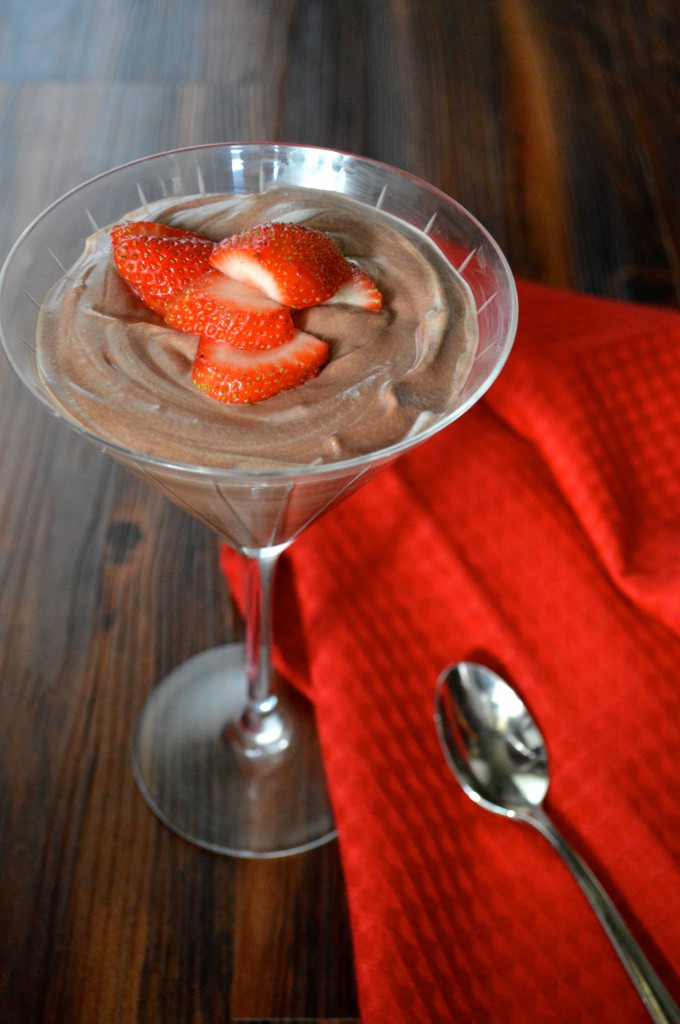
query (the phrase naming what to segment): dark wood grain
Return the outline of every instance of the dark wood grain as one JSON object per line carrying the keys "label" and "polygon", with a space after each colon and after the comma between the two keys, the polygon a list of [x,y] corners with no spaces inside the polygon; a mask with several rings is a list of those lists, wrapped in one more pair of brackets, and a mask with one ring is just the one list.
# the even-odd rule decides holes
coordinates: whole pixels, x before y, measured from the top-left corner
{"label": "dark wood grain", "polygon": [[[615,297],[677,305],[680,297],[678,154],[678,7],[674,0],[474,0],[147,0],[39,0],[0,5],[0,257],[45,204],[91,175],[146,153],[198,142],[271,139],[335,146],[393,163],[433,182],[468,206],[498,238],[520,276]],[[238,862],[193,849],[156,823],[137,792],[129,765],[129,739],[137,714],[156,679],[193,653],[242,634],[218,570],[214,537],[56,422],[27,397],[3,361],[0,371],[0,580],[0,1018],[22,1024],[189,1024],[243,1020],[337,1020],[358,1018],[349,923],[337,846],[277,862]]]}

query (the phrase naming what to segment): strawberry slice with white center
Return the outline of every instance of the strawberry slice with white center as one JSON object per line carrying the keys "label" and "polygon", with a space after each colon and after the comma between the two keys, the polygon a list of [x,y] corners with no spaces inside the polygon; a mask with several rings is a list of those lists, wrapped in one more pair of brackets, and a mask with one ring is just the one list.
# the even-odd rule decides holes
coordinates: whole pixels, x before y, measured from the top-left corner
{"label": "strawberry slice with white center", "polygon": [[352,265],[346,260],[330,237],[323,232],[292,223],[273,222],[252,227],[217,244],[211,258],[212,265],[227,276],[256,288],[274,300],[293,309],[301,309],[320,304],[330,298],[352,274]]}
{"label": "strawberry slice with white center", "polygon": [[213,340],[226,342],[235,347],[245,349],[270,349],[292,339],[295,330],[289,310],[260,292],[242,283],[228,278],[217,270],[210,270],[169,302],[165,309],[164,318],[168,324],[188,333],[201,335]]}
{"label": "strawberry slice with white center", "polygon": [[351,277],[340,285],[337,291],[322,304],[327,305],[341,303],[373,311],[381,310],[383,304],[382,295],[370,277],[355,264],[351,264]]}
{"label": "strawberry slice with white center", "polygon": [[269,398],[285,390],[297,387],[318,374],[328,357],[328,345],[316,337],[297,330],[291,340],[271,350],[251,351],[238,350],[226,343],[205,338],[200,339],[193,367],[193,379],[195,384],[217,400],[230,403],[255,403]]}
{"label": "strawberry slice with white center", "polygon": [[113,247],[113,258],[120,274],[146,306],[162,316],[167,303],[175,296],[210,268],[209,259],[215,244],[193,233],[164,234],[123,234]]}

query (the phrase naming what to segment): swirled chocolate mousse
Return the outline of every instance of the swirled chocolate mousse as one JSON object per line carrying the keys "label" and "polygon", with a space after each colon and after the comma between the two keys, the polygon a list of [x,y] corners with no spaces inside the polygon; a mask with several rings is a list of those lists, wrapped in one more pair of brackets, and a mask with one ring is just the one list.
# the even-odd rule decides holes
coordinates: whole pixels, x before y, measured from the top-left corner
{"label": "swirled chocolate mousse", "polygon": [[[383,449],[425,428],[451,410],[469,372],[477,346],[476,314],[468,288],[425,235],[382,212],[334,193],[296,188],[274,188],[260,195],[223,195],[165,199],[131,212],[125,221],[155,223],[204,236],[216,252],[226,240],[265,224],[299,225],[326,234],[353,268],[353,279],[336,284],[332,296],[300,310],[263,294],[258,312],[276,333],[271,347],[246,351],[258,332],[246,330],[232,361],[250,366],[255,358],[265,363],[287,351],[286,346],[314,346],[316,363],[310,376],[261,401],[260,396],[221,400],[197,386],[206,377],[196,370],[198,346],[210,339],[214,293],[241,296],[228,271],[213,264],[194,281],[182,282],[181,295],[154,312],[122,276],[114,260],[110,229],[102,229],[89,237],[81,258],[50,294],[43,307],[38,330],[38,369],[56,404],[70,418],[102,439],[166,461],[210,467],[261,469],[332,462]],[[366,278],[380,294],[381,302],[356,304],[355,283]],[[260,284],[247,277],[239,286],[253,292]],[[175,302],[175,327],[167,309]]]}

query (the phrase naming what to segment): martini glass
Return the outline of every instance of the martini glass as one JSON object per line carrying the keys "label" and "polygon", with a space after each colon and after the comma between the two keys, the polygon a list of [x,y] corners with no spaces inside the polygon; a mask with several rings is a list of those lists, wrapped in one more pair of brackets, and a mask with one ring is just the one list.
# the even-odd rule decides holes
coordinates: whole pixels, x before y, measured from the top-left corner
{"label": "martini glass", "polygon": [[[514,339],[518,303],[512,276],[501,251],[483,227],[457,203],[426,183],[378,162],[320,148],[273,144],[214,144],[158,154],[118,167],[79,186],[52,205],[23,233],[10,254],[0,277],[0,331],[8,359],[27,389],[56,416],[210,527],[244,558],[246,643],[225,645],[202,653],[177,667],[154,687],[138,721],[133,740],[133,768],[141,791],[154,812],[180,836],[213,851],[244,857],[270,857],[299,852],[327,842],[335,833],[311,705],[272,672],[272,584],[278,558],[304,528],[406,452],[452,422],[474,404],[499,374]],[[390,447],[337,463],[262,470],[219,469],[167,461],[112,442],[83,427],[55,402],[37,369],[35,337],[40,306],[51,288],[79,258],[89,234],[123,219],[130,210],[163,197],[228,193],[261,193],[273,185],[320,189],[344,194],[372,208],[378,208],[425,232],[468,284],[476,304],[479,333],[478,349],[466,384],[447,414],[425,430]]]}

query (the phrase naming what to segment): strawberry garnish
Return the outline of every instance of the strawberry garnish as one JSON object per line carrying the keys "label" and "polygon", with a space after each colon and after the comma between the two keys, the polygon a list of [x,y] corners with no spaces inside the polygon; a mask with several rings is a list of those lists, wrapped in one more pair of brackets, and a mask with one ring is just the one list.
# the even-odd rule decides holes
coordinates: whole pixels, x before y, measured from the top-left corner
{"label": "strawberry garnish", "polygon": [[327,303],[344,303],[370,310],[382,309],[382,296],[368,275],[344,257],[329,236],[317,230],[290,223],[271,223],[250,228],[217,245],[190,231],[148,221],[133,221],[115,226],[111,231],[114,260],[119,271],[142,301],[175,328],[200,337],[193,368],[194,383],[220,402],[253,403],[298,386],[316,375],[328,358],[328,344],[295,328],[290,311]]}
{"label": "strawberry garnish", "polygon": [[234,347],[246,349],[268,349],[290,340],[294,333],[294,325],[289,310],[251,287],[228,278],[216,270],[210,270],[167,303],[164,314],[166,322],[183,331],[227,342]]}
{"label": "strawberry garnish", "polygon": [[124,235],[113,248],[113,258],[120,273],[144,304],[162,316],[168,301],[209,269],[209,259],[215,244],[200,236],[192,233],[176,235],[172,234],[134,234]]}
{"label": "strawberry garnish", "polygon": [[217,246],[211,258],[212,265],[226,275],[258,289],[277,302],[295,309],[304,308],[322,303],[332,296],[343,282],[351,276],[352,268],[329,236],[319,231],[294,224],[278,222],[255,226],[225,240]]}
{"label": "strawberry garnish", "polygon": [[204,338],[200,339],[193,368],[193,382],[215,399],[231,403],[255,403],[269,398],[278,393],[298,386],[316,375],[329,356],[327,343],[298,330],[291,340],[273,349],[248,352],[236,349],[227,343]]}
{"label": "strawberry garnish", "polygon": [[356,265],[351,264],[351,277],[342,283],[338,289],[324,304],[331,304],[342,303],[359,307],[366,310],[382,310],[382,296],[374,283],[368,275]]}

